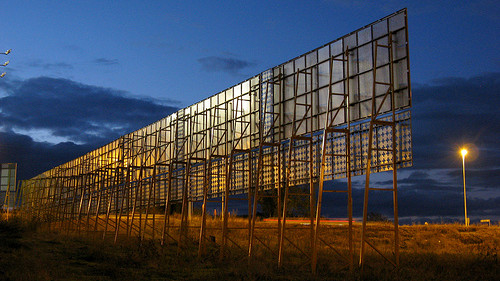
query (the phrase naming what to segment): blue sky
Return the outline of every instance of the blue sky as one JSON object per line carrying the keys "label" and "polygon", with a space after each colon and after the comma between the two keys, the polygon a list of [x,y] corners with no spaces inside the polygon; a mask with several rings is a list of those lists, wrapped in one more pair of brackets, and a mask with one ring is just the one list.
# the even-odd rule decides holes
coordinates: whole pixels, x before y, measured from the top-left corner
{"label": "blue sky", "polygon": [[[258,73],[317,47],[404,7],[408,7],[412,79],[414,83],[426,83],[436,78],[455,77],[467,77],[500,70],[500,64],[497,53],[500,10],[496,1],[472,1],[461,4],[456,1],[216,1],[21,1],[2,2],[2,48],[14,48],[10,77],[26,78],[42,76],[66,78],[86,84],[123,90],[133,95],[168,101],[178,101],[180,106],[187,106]],[[207,72],[199,59],[214,57],[236,63],[239,68]]]}
{"label": "blue sky", "polygon": [[422,214],[428,204],[441,211],[442,216],[461,215],[460,205],[441,206],[460,197],[461,161],[457,151],[462,144],[471,143],[476,148],[471,156],[469,177],[471,208],[476,205],[478,216],[500,216],[500,145],[496,144],[500,136],[498,111],[500,83],[500,57],[499,53],[500,5],[494,0],[462,1],[350,1],[344,0],[294,1],[32,1],[3,1],[0,49],[14,49],[10,55],[0,57],[11,62],[4,70],[7,74],[0,82],[0,162],[20,162],[20,178],[27,178],[78,156],[123,134],[139,128],[261,72],[344,35],[404,7],[408,7],[410,57],[413,97],[414,167],[401,172],[401,201],[410,198],[405,206],[412,206],[412,202],[423,202],[419,206],[408,207],[408,216]]}

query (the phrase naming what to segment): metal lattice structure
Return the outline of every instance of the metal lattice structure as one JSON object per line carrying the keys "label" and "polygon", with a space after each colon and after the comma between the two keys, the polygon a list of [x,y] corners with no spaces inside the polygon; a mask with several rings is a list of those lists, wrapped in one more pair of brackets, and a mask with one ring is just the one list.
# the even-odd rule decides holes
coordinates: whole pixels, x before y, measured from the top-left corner
{"label": "metal lattice structure", "polygon": [[17,182],[16,178],[17,174],[17,163],[2,163],[0,166],[0,200],[1,210],[5,213],[8,219],[9,215],[9,212],[13,209],[17,207],[19,202],[19,190],[17,186]]}
{"label": "metal lattice structure", "polygon": [[[182,251],[187,240],[198,240],[198,256],[206,254],[209,236],[218,236],[219,257],[223,259],[231,248],[239,248],[252,259],[257,248],[266,248],[276,256],[280,266],[291,247],[306,255],[315,271],[320,244],[324,243],[332,249],[337,248],[322,238],[320,232],[322,196],[325,191],[346,193],[346,211],[348,215],[348,245],[337,250],[349,266],[353,265],[352,197],[351,176],[366,175],[365,203],[360,260],[362,265],[367,239],[366,219],[370,187],[369,174],[393,170],[395,248],[394,266],[398,265],[397,188],[397,169],[412,166],[411,127],[411,100],[407,21],[406,10],[401,10],[285,63],[265,71],[247,80],[88,153],[22,183],[22,207],[26,215],[44,220],[50,226],[78,232],[99,232],[105,237],[138,236],[142,239],[160,239],[161,243],[175,242]],[[308,228],[310,243],[298,245],[288,238],[287,218],[291,216],[287,204],[293,196],[304,196],[309,201]],[[265,197],[275,197],[278,211],[274,249],[263,241],[256,224],[258,201]],[[230,223],[229,209],[235,200],[248,202],[248,220],[242,225],[235,226]],[[211,201],[220,204],[222,212],[220,229],[207,228],[207,206]],[[326,182],[347,177],[346,189],[327,190]],[[189,219],[193,202],[202,202],[201,215],[198,221]],[[234,235],[248,237],[236,241]]]}

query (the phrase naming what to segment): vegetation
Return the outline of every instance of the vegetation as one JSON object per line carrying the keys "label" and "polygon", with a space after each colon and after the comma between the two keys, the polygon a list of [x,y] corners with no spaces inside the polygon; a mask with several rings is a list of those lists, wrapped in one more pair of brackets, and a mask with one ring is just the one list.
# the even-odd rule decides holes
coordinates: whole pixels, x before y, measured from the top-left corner
{"label": "vegetation", "polygon": [[[395,272],[381,257],[370,251],[363,276],[357,268],[352,273],[345,269],[332,267],[335,259],[324,252],[316,276],[310,273],[307,266],[300,267],[295,264],[285,264],[281,270],[264,257],[255,260],[249,265],[244,258],[235,258],[219,262],[216,256],[207,256],[202,259],[196,258],[195,243],[189,247],[194,248],[179,252],[174,244],[161,246],[155,241],[140,241],[133,239],[115,244],[88,236],[78,237],[41,229],[36,223],[25,223],[12,219],[8,222],[0,220],[0,280],[191,280],[397,280],[500,280],[500,265],[498,259],[498,254],[500,247],[500,226],[475,226],[466,227],[457,224],[445,225],[414,225],[401,227],[401,264],[399,272]],[[390,235],[384,230],[391,224],[379,223],[371,223],[370,228],[370,240],[378,246],[390,244]],[[343,228],[332,226],[325,229],[333,239],[341,239]],[[359,238],[359,224],[355,229],[356,242]]]}
{"label": "vegetation", "polygon": [[367,215],[367,221],[376,222],[385,222],[389,221],[387,217],[379,213],[373,212],[369,212]]}

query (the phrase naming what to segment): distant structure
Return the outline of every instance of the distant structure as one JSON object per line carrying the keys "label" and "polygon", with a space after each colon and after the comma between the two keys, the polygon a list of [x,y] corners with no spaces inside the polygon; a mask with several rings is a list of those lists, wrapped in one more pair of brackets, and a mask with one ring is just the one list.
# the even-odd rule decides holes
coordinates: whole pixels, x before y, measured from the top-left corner
{"label": "distant structure", "polygon": [[[351,268],[354,262],[351,177],[364,174],[366,179],[359,265],[363,265],[369,238],[367,224],[369,191],[392,192],[394,213],[393,242],[388,249],[376,250],[397,268],[399,262],[399,241],[397,203],[397,169],[412,166],[411,119],[411,101],[407,17],[404,9],[300,56],[265,71],[223,91],[73,160],[23,182],[23,209],[26,216],[42,219],[51,227],[57,227],[67,231],[100,233],[103,239],[137,236],[143,239],[159,239],[161,243],[174,242],[183,250],[189,241],[198,241],[198,256],[206,255],[208,242],[216,245],[220,259],[231,257],[231,252],[243,250],[250,259],[259,251],[269,250],[280,266],[294,250],[310,263],[312,270],[316,271],[318,252],[333,248]],[[345,194],[345,213],[337,215],[348,219],[345,242],[328,243],[321,231],[321,212],[324,191]],[[291,214],[289,203],[292,197],[302,197],[308,204],[306,235],[300,244],[293,243],[290,233],[299,229],[286,224]],[[260,198],[272,197],[279,215],[273,228],[274,237],[264,234],[256,219]],[[392,188],[370,187],[370,173],[392,171]],[[228,214],[236,200],[248,205],[248,220],[242,225],[235,222]],[[206,227],[210,204],[217,204],[222,211],[221,222],[217,227]],[[346,178],[346,187],[327,191],[325,182]],[[190,220],[190,211],[194,202],[201,204],[200,219]]]}
{"label": "distant structure", "polygon": [[17,167],[17,163],[4,163],[0,165],[0,203],[2,206],[2,211],[7,212],[11,210],[16,206],[17,202],[17,194],[18,196],[16,185]]}

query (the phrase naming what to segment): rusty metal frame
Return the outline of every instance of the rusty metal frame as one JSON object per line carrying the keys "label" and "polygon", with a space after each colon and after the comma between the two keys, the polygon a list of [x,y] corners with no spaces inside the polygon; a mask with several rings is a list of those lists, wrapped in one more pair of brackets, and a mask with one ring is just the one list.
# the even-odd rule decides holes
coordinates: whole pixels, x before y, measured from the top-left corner
{"label": "rusty metal frame", "polygon": [[[282,169],[281,158],[281,152],[283,132],[280,125],[282,116],[279,109],[276,113],[273,96],[274,90],[278,93],[278,97],[282,96],[283,82],[281,70],[280,68],[275,78],[272,73],[268,75],[272,77],[263,77],[258,95],[261,99],[260,103],[259,132],[259,145],[257,159],[257,167],[252,208],[250,238],[248,252],[249,263],[254,256],[255,248],[255,241],[260,242],[264,248],[270,251],[272,255],[277,255],[277,251],[273,251],[270,247],[262,242],[256,234],[256,223],[259,200],[266,197],[271,198],[275,198],[277,218],[276,232],[277,244],[279,244],[279,238],[281,234],[282,190],[282,178],[281,173]],[[276,195],[265,194],[265,191],[271,189],[276,191]],[[266,184],[264,176],[266,174],[271,175]],[[265,159],[270,163],[266,164]]]}
{"label": "rusty metal frame", "polygon": [[[368,152],[366,164],[364,196],[363,219],[361,235],[361,243],[359,265],[362,269],[365,263],[366,249],[367,244],[397,269],[399,266],[399,234],[397,192],[397,164],[396,125],[396,121],[394,81],[394,66],[392,33],[389,33],[387,44],[380,44],[376,40],[373,53],[374,60],[373,83],[370,125],[369,129],[368,146]],[[393,193],[393,207],[394,215],[393,222],[394,228],[393,257],[389,257],[369,242],[367,234],[368,202],[369,198],[369,191],[389,191]],[[388,188],[370,187],[370,179],[372,164],[373,154],[381,151],[386,152],[391,154],[391,161],[393,188]],[[389,54],[389,82],[377,80],[377,67],[378,53],[380,48],[388,50]],[[387,148],[381,147],[375,139],[377,135],[374,131],[384,127],[389,127],[391,132],[391,147]],[[387,99],[390,103],[391,112],[388,118],[381,118],[381,110]],[[387,88],[381,102],[377,104],[376,100],[377,86],[382,86]]]}
{"label": "rusty metal frame", "polygon": [[[186,240],[198,240],[198,257],[206,255],[208,241],[213,242],[220,258],[234,257],[243,251],[250,262],[258,247],[270,251],[282,266],[288,251],[295,251],[316,270],[322,242],[335,252],[337,245],[325,241],[320,235],[329,229],[321,224],[321,215],[326,209],[323,197],[326,182],[342,178],[347,178],[347,190],[333,190],[347,192],[348,246],[342,249],[349,267],[353,267],[352,195],[351,176],[366,175],[365,203],[360,263],[364,264],[368,191],[374,190],[369,184],[370,172],[393,171],[394,184],[395,236],[397,242],[397,169],[412,165],[410,113],[411,101],[406,10],[401,10],[294,59],[272,68],[221,92],[71,161],[50,170],[22,183],[20,192],[23,217],[41,219],[50,228],[90,235],[97,233],[104,239],[112,235],[115,242],[124,237],[159,240],[162,245],[175,243],[179,250],[187,249]],[[287,221],[289,217],[287,201],[292,196],[308,197],[307,227],[297,230],[308,233],[306,241],[299,247],[287,239]],[[258,216],[259,200],[267,196],[275,197],[278,211],[276,228],[276,250],[259,237]],[[238,201],[247,202],[248,218],[243,227],[235,227],[229,215],[229,204],[245,209]],[[220,227],[206,225],[209,212],[207,205],[215,201],[221,211]],[[390,81],[382,81],[389,90],[382,94],[378,93],[379,69],[390,68]],[[202,202],[200,225],[189,221],[193,202]],[[390,164],[387,156],[381,156],[380,147],[390,144],[393,156]],[[386,51],[377,53],[381,43],[388,36],[394,37]],[[392,131],[390,139],[383,139],[381,127]],[[298,186],[304,186],[305,191],[292,195]],[[238,232],[238,242],[230,236]],[[178,216],[172,214],[179,205]],[[220,237],[214,242],[209,236]]]}
{"label": "rusty metal frame", "polygon": [[207,204],[211,202],[218,203],[223,205],[223,200],[214,200],[210,195],[214,193],[217,193],[216,188],[219,184],[224,184],[227,176],[226,167],[226,157],[228,149],[228,141],[229,137],[228,132],[228,122],[223,121],[228,119],[229,115],[228,103],[224,102],[210,109],[209,118],[210,126],[208,130],[209,135],[207,151],[208,149],[208,163],[205,174],[206,178],[203,185],[201,221],[198,248],[198,257],[200,258],[205,254],[206,242],[210,240],[207,239],[207,227],[206,223],[207,217]]}
{"label": "rusty metal frame", "polygon": [[[235,184],[246,185],[249,191],[252,185],[252,159],[251,142],[250,138],[252,134],[252,90],[237,97],[230,103],[232,115],[229,123],[230,141],[230,152],[226,159],[226,176],[225,187],[223,195],[222,222],[222,234],[220,246],[219,257],[222,260],[225,256],[229,241],[238,248],[243,249],[248,249],[248,245],[251,233],[251,214],[252,192],[247,192],[246,198],[230,196]],[[230,226],[228,224],[230,218],[229,209],[229,200],[234,201],[247,201],[248,213],[248,221],[247,225],[248,231],[248,239],[245,238],[247,245],[241,246],[229,237]]]}
{"label": "rusty metal frame", "polygon": [[[288,156],[286,160],[286,169],[284,190],[283,209],[281,220],[281,231],[279,237],[278,262],[279,267],[283,266],[285,239],[290,244],[306,255],[304,250],[300,250],[295,244],[286,237],[286,222],[288,215],[287,208],[289,196],[304,196],[309,198],[309,210],[311,246],[314,229],[314,210],[315,194],[313,174],[313,136],[312,99],[314,91],[313,82],[313,70],[311,68],[303,70],[297,69],[294,79],[294,97],[293,102],[294,106],[292,124],[292,132],[288,142]],[[309,192],[290,192],[290,186],[301,186],[303,184],[309,184]],[[304,78],[304,87],[303,92],[299,94],[299,84],[301,76]],[[298,172],[299,169],[305,170],[308,172]],[[305,154],[301,151],[305,148]],[[304,177],[298,177],[299,173]],[[303,153],[303,157],[299,156]]]}
{"label": "rusty metal frame", "polygon": [[[322,135],[320,172],[318,190],[318,197],[316,207],[316,215],[314,227],[314,233],[311,262],[311,268],[312,272],[316,272],[317,268],[319,241],[323,242],[345,260],[351,270],[353,266],[354,255],[353,236],[352,192],[351,158],[350,147],[351,140],[350,136],[351,132],[349,105],[350,80],[349,75],[349,47],[345,46],[345,51],[340,57],[330,57],[330,73],[333,73],[333,63],[336,61],[346,64],[342,76],[344,83],[343,92],[335,92],[332,88],[332,75],[330,75],[330,80],[328,90],[327,112],[326,113],[325,123]],[[321,221],[322,198],[324,192],[347,193],[348,230],[348,257],[343,257],[335,247],[325,242],[319,236]],[[343,158],[346,164],[347,189],[343,190],[335,189],[325,190],[324,185],[326,178],[326,168],[327,156],[333,163],[335,158]],[[345,153],[335,153],[333,147],[328,148],[328,143],[338,138],[344,138],[345,148]],[[337,118],[342,115],[347,125],[343,128],[339,128],[335,125]],[[338,105],[333,105],[333,96],[340,96],[343,101]],[[334,134],[341,135],[341,137],[333,137]],[[330,143],[330,147],[334,144]]]}

